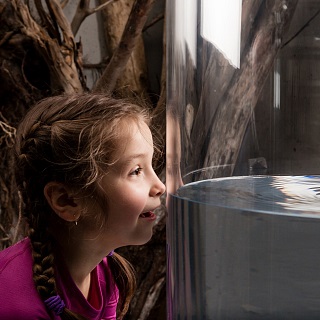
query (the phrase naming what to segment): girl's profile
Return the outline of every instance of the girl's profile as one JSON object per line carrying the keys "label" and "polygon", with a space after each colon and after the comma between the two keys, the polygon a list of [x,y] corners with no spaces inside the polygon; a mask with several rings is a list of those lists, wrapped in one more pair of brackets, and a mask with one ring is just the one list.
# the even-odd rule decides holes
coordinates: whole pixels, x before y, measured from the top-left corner
{"label": "girl's profile", "polygon": [[123,246],[144,244],[150,240],[156,216],[153,212],[160,204],[160,197],[165,191],[164,185],[155,174],[152,165],[154,147],[150,128],[150,119],[146,109],[124,100],[116,99],[100,94],[85,94],[63,95],[47,98],[41,101],[28,112],[18,127],[16,143],[16,181],[24,203],[24,215],[29,227],[29,236],[0,253],[0,319],[121,319],[126,312],[135,289],[135,278],[133,269],[129,262],[113,250]]}

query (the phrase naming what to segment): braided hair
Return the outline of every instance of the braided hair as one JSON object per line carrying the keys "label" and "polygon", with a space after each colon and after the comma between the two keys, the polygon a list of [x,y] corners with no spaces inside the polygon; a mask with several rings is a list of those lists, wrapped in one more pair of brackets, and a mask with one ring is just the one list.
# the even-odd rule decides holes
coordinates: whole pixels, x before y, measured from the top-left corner
{"label": "braided hair", "polygon": [[[53,213],[45,198],[43,191],[46,184],[51,181],[58,181],[87,194],[99,196],[99,185],[98,181],[111,163],[119,133],[118,123],[124,119],[130,119],[136,121],[144,121],[149,125],[150,121],[147,109],[120,99],[116,99],[99,94],[86,93],[82,94],[63,95],[47,98],[41,101],[27,113],[17,130],[16,153],[16,179],[25,205],[24,214],[29,226],[29,237],[31,242],[33,259],[33,277],[36,288],[43,301],[57,295],[59,290],[57,287],[54,270],[54,252],[55,240],[48,228],[50,217]],[[135,287],[135,279],[134,272],[129,262],[115,252],[108,260],[114,281],[119,289],[118,318],[122,318],[128,309]],[[60,315],[61,319],[86,319],[65,307]]]}

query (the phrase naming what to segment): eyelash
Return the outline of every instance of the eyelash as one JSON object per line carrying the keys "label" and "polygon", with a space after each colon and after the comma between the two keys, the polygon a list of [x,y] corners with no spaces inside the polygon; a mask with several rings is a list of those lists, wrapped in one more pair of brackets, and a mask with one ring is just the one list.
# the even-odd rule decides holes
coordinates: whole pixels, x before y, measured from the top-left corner
{"label": "eyelash", "polygon": [[141,167],[137,167],[135,170],[130,173],[130,175],[140,175],[142,170],[142,168]]}

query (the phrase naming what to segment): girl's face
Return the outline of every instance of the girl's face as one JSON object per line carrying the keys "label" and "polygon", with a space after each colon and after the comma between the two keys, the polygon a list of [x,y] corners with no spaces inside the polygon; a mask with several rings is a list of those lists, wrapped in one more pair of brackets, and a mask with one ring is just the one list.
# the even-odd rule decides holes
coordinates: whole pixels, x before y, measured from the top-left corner
{"label": "girl's face", "polygon": [[118,154],[115,155],[118,160],[108,171],[101,181],[100,185],[103,191],[106,195],[107,206],[107,220],[103,232],[103,237],[107,237],[108,244],[112,245],[115,248],[127,245],[138,245],[143,244],[150,240],[152,234],[152,230],[156,217],[153,212],[160,204],[160,196],[165,192],[165,186],[159,179],[152,168],[153,146],[152,136],[149,127],[142,121],[137,124],[133,120],[123,125]]}

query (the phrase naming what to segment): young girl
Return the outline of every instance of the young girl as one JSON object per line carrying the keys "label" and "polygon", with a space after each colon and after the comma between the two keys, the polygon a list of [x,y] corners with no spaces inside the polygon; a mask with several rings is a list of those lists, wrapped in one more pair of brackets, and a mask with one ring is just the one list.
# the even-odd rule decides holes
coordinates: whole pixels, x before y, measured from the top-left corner
{"label": "young girl", "polygon": [[30,229],[30,236],[0,253],[0,319],[12,320],[23,319],[121,319],[127,310],[135,285],[135,278],[130,264],[113,250],[122,246],[145,244],[151,237],[156,216],[152,211],[160,205],[160,197],[166,189],[152,168],[153,148],[152,136],[148,126],[150,120],[145,110],[131,103],[96,94],[80,94],[53,97],[43,100],[28,112],[17,130],[16,155],[17,182],[25,204],[24,212]]}

